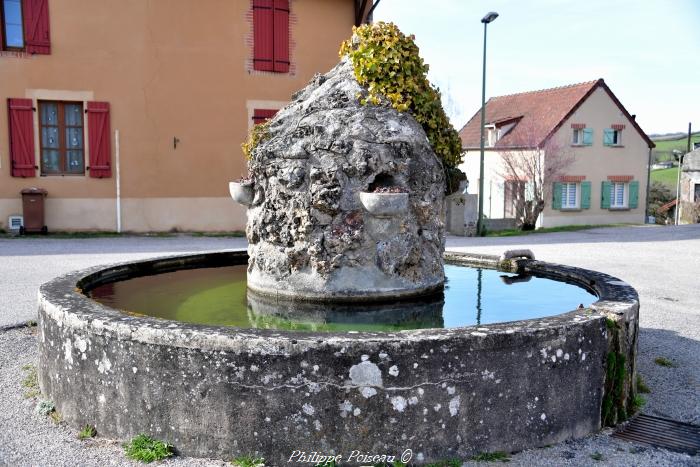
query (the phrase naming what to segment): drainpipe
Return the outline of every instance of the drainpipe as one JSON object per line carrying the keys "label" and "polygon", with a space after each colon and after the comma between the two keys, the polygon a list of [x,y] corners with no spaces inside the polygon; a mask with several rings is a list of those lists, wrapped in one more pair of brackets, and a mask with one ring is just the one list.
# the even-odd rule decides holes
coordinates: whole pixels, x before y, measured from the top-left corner
{"label": "drainpipe", "polygon": [[121,216],[121,200],[120,177],[120,144],[119,131],[117,128],[115,131],[116,173],[116,213],[117,233],[121,233],[122,229]]}
{"label": "drainpipe", "polygon": [[648,164],[646,190],[646,199],[645,204],[646,204],[644,224],[648,224],[648,219],[651,214],[649,210],[649,206],[650,184],[650,176],[652,161],[652,148],[649,148]]}

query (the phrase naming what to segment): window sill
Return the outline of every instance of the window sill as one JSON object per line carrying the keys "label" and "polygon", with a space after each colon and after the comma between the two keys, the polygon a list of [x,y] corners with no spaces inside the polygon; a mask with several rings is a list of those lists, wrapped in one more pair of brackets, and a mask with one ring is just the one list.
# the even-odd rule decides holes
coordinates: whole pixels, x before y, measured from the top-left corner
{"label": "window sill", "polygon": [[629,211],[632,209],[628,207],[611,207],[607,209],[610,211]]}
{"label": "window sill", "polygon": [[623,148],[626,146],[622,145],[604,145],[604,147],[611,148]]}
{"label": "window sill", "polygon": [[593,145],[591,144],[580,144],[572,143],[571,146],[574,147],[588,147]]}
{"label": "window sill", "polygon": [[582,209],[578,207],[574,208],[560,208],[559,211],[566,212],[578,212],[582,211]]}

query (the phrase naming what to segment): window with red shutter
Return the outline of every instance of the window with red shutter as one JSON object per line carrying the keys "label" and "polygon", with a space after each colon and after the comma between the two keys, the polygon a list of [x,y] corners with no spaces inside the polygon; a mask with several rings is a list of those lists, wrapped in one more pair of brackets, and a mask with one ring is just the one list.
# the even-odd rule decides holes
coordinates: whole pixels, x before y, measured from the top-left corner
{"label": "window with red shutter", "polygon": [[263,123],[274,116],[278,111],[277,109],[254,109],[253,120],[254,124],[258,124]]}
{"label": "window with red shutter", "polygon": [[87,102],[89,146],[89,167],[90,177],[95,178],[100,178],[111,177],[111,170],[110,107],[108,102]]}
{"label": "window with red shutter", "polygon": [[31,54],[50,54],[50,42],[48,0],[0,0],[0,50],[22,50]]}
{"label": "window with red shutter", "polygon": [[253,58],[255,70],[285,73],[289,71],[290,62],[289,57],[289,0],[253,0],[253,15],[254,43]]}
{"label": "window with red shutter", "polygon": [[34,140],[33,127],[33,108],[31,99],[13,98],[8,99],[9,117],[9,135],[11,166],[11,175],[14,177],[35,177],[35,171]]}

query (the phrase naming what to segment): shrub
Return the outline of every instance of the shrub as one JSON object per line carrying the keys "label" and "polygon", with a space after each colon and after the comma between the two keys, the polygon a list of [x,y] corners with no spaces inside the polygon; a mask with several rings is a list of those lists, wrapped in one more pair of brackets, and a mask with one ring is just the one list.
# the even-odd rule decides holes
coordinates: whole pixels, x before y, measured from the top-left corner
{"label": "shrub", "polygon": [[353,28],[353,37],[342,43],[339,53],[341,57],[348,55],[351,61],[357,81],[367,89],[367,94],[359,97],[362,105],[370,104],[377,105],[386,103],[400,112],[409,112],[423,128],[434,151],[443,162],[448,193],[457,189],[458,181],[465,178],[456,168],[462,161],[461,141],[457,132],[449,121],[441,103],[439,90],[431,85],[427,77],[428,67],[419,55],[419,50],[414,41],[414,35],[406,36],[392,23],[378,22]]}
{"label": "shrub", "polygon": [[243,153],[247,160],[251,160],[253,150],[263,141],[269,137],[269,121],[262,123],[253,125],[249,132],[247,139],[241,146]]}

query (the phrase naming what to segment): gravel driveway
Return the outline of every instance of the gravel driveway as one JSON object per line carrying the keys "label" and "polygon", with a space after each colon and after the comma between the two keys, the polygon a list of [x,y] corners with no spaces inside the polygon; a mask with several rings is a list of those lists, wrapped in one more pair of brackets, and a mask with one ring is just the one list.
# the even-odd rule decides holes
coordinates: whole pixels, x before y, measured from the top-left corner
{"label": "gravel driveway", "polygon": [[[644,412],[700,425],[700,225],[675,227],[625,227],[501,238],[448,238],[448,249],[482,253],[499,254],[510,248],[531,248],[538,259],[594,269],[617,276],[633,285],[640,292],[641,308],[638,368],[651,390]],[[36,318],[36,290],[40,284],[64,272],[95,265],[168,254],[222,249],[245,248],[245,240],[236,238],[197,238],[180,236],[172,238],[131,237],[83,239],[0,239],[0,329],[0,367],[0,465],[76,466],[130,465],[117,442],[98,438],[87,441],[76,440],[76,430],[32,413],[36,400],[25,399],[22,381],[27,373],[23,366],[37,363],[35,328],[6,328]],[[668,466],[700,465],[700,458],[618,441],[604,433],[546,448],[525,451],[512,456],[510,465],[558,466],[563,465]],[[225,465],[222,461],[176,457],[162,465]],[[658,356],[670,359],[676,367],[663,367],[653,363]]]}

